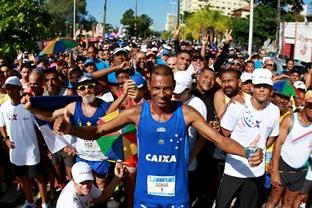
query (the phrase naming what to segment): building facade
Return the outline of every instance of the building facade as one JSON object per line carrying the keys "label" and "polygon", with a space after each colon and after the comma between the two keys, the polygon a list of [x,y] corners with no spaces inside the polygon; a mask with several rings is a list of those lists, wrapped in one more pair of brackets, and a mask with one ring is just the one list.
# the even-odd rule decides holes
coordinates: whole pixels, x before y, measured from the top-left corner
{"label": "building facade", "polygon": [[197,10],[201,9],[209,5],[211,9],[221,11],[224,15],[228,16],[232,16],[232,11],[249,5],[248,1],[244,0],[179,0],[180,2],[180,14],[182,14],[185,12],[193,12]]}
{"label": "building facade", "polygon": [[177,23],[177,16],[176,14],[168,13],[167,14],[167,15],[165,27],[164,29],[167,31],[171,31],[176,27]]}

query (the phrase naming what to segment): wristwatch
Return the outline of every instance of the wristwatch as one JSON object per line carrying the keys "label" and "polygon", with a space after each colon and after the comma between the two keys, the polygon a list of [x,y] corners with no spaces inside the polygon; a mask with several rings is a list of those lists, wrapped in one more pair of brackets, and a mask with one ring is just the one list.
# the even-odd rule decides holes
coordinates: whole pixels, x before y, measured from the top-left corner
{"label": "wristwatch", "polygon": [[5,142],[8,138],[9,140],[9,136],[5,136],[2,138],[2,142]]}

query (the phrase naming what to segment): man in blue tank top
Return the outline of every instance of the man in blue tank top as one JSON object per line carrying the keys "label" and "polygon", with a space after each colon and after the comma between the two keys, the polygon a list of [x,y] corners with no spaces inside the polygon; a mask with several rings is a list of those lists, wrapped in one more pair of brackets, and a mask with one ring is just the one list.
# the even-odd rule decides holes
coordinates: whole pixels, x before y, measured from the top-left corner
{"label": "man in blue tank top", "polygon": [[[138,157],[137,178],[134,203],[134,207],[189,207],[187,168],[188,158],[188,135],[187,130],[189,126],[193,126],[203,137],[213,142],[221,149],[230,153],[246,157],[246,149],[234,141],[223,136],[214,130],[206,123],[204,118],[193,108],[187,105],[172,100],[173,91],[175,87],[175,83],[172,70],[168,66],[162,65],[158,65],[152,70],[148,84],[151,100],[127,109],[120,113],[118,117],[104,125],[78,128],[71,125],[63,118],[58,118],[54,124],[54,128],[56,132],[61,134],[65,133],[77,136],[87,140],[99,138],[100,135],[106,134],[120,128],[129,123],[133,123],[137,125]],[[260,164],[263,156],[260,148],[256,154],[249,158],[250,165],[254,166]]]}

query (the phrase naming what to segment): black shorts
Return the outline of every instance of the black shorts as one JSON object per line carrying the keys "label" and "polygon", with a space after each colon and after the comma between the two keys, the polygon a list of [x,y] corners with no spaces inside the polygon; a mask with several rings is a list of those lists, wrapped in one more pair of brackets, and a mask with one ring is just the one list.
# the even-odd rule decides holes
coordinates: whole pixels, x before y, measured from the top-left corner
{"label": "black shorts", "polygon": [[52,164],[54,165],[59,164],[63,162],[66,168],[67,167],[72,167],[74,163],[74,156],[70,155],[69,155],[65,152],[64,151],[62,148],[61,150],[53,154],[52,155]]}
{"label": "black shorts", "polygon": [[309,193],[309,192],[312,188],[312,181],[310,180],[305,180],[304,184],[301,190],[300,189],[300,194],[304,194]]}
{"label": "black shorts", "polygon": [[306,173],[307,171],[305,166],[301,168],[295,169],[290,166],[280,157],[279,167],[280,175],[281,184],[286,187],[291,191],[300,191],[304,185]]}
{"label": "black shorts", "polygon": [[39,176],[43,175],[41,174],[43,170],[40,162],[39,164],[35,165],[30,165],[18,166],[14,164],[12,164],[12,168],[14,175],[18,176],[19,177],[25,176],[32,177]]}

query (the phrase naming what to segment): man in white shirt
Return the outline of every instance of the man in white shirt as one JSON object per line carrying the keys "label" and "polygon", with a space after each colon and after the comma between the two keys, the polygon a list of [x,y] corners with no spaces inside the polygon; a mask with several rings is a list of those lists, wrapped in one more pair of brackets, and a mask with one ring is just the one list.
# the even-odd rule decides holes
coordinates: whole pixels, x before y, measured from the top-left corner
{"label": "man in white shirt", "polygon": [[[265,150],[267,146],[269,146],[279,134],[279,110],[277,106],[269,102],[269,98],[272,91],[272,73],[266,69],[257,69],[252,73],[253,93],[252,97],[247,96],[244,101],[244,104],[236,103],[231,103],[227,109],[221,121],[222,132],[227,136],[231,135],[231,139],[235,140],[243,146],[247,148],[250,143],[250,139],[258,137],[257,147]],[[234,195],[239,191],[238,196],[241,208],[254,208],[258,207],[258,196],[264,181],[263,175],[265,170],[263,161],[258,167],[250,167],[248,164],[248,160],[242,157],[227,153],[224,173],[217,198],[217,208],[229,207],[231,201]]]}
{"label": "man in white shirt", "polygon": [[93,184],[94,178],[91,167],[85,162],[78,162],[73,165],[71,172],[72,172],[73,180],[68,183],[62,191],[58,199],[57,203],[56,208],[87,208],[94,205],[103,203],[108,200],[111,195],[114,191],[117,184],[119,184],[120,180],[124,173],[124,166],[120,163],[116,163],[115,170],[115,175],[116,175],[104,191],[102,192]]}
{"label": "man in white shirt", "polygon": [[40,165],[40,155],[35,126],[36,122],[34,116],[20,104],[22,85],[18,77],[13,76],[6,79],[5,83],[5,87],[10,99],[3,103],[0,108],[0,130],[3,141],[9,149],[10,161],[12,164],[13,171],[22,185],[26,200],[25,207],[31,208],[36,206],[33,201],[30,178],[33,178],[37,184],[42,200],[42,206],[43,208],[47,207],[47,201],[46,186],[41,176],[42,169]]}

